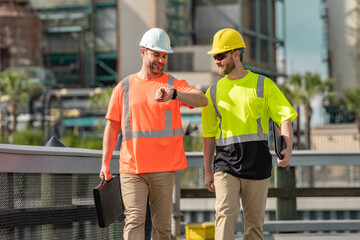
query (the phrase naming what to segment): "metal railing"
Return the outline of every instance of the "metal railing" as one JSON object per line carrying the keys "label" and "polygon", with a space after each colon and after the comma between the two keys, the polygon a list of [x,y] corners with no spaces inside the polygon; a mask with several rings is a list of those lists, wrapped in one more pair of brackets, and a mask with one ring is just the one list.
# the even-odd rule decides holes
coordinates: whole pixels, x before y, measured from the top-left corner
{"label": "metal railing", "polygon": [[[63,235],[66,240],[70,235],[75,239],[92,239],[91,234],[96,231],[94,239],[99,237],[111,239],[115,232],[122,228],[122,223],[121,219],[108,229],[93,230],[97,226],[96,213],[92,199],[91,191],[97,184],[101,161],[102,151],[86,149],[0,144],[0,179],[2,183],[0,190],[0,234],[8,234],[4,236],[20,236],[35,234],[35,228],[41,231],[43,240],[46,231],[49,240],[61,228],[77,228]],[[360,166],[360,151],[303,151],[294,151],[291,163],[292,167],[319,166]],[[360,220],[305,221],[285,220],[283,221],[267,221],[264,226],[264,231],[325,231],[336,230],[343,231],[360,229]],[[332,197],[336,196],[347,197],[360,197],[360,187],[298,188],[284,187],[286,188],[271,188],[268,196],[292,201],[299,197]],[[180,224],[181,214],[180,198],[214,198],[213,194],[204,189],[180,189],[179,178],[174,193],[174,214],[173,235],[178,236],[182,233]],[[189,167],[203,168],[203,155],[199,152],[186,152]],[[112,174],[118,174],[119,154],[114,152],[111,163]],[[33,179],[38,186],[28,183]],[[274,155],[273,166],[277,165]],[[66,191],[73,191],[67,195]]]}

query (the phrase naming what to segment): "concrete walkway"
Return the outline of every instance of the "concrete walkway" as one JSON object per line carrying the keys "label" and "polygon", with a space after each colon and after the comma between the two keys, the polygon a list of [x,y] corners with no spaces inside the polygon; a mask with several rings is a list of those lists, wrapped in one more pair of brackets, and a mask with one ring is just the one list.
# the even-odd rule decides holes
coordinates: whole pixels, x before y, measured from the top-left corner
{"label": "concrete walkway", "polygon": [[[360,233],[294,233],[292,234],[274,234],[264,235],[264,240],[305,240],[303,239],[310,240],[360,240]],[[242,235],[236,235],[234,240],[243,240]],[[179,237],[181,238],[177,238],[177,240],[186,240],[186,237]]]}
{"label": "concrete walkway", "polygon": [[[360,240],[360,234],[358,233],[307,233],[299,233],[295,234],[276,234],[266,235],[264,236],[264,240],[305,240],[303,239],[310,240]],[[236,240],[241,240],[244,239],[240,236],[236,236]]]}

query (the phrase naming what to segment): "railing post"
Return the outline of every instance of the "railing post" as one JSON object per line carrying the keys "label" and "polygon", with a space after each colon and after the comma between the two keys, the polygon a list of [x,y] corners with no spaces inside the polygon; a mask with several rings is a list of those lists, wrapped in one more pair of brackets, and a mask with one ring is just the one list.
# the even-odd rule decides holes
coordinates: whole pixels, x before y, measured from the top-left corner
{"label": "railing post", "polygon": [[277,198],[276,209],[276,220],[297,220],[297,210],[296,197],[294,197],[292,193],[293,193],[296,187],[295,167],[290,167],[289,173],[285,168],[279,167],[275,167],[275,187],[277,188],[284,189],[284,191],[288,191],[288,198]]}
{"label": "railing post", "polygon": [[[72,176],[63,175],[46,173],[41,173],[41,199],[42,207],[52,207],[60,205],[64,205],[71,206],[72,204]],[[57,231],[61,232],[64,237],[72,238],[72,223],[66,223],[62,224],[42,225],[42,239],[45,240],[50,239],[54,239]],[[52,137],[46,144],[45,146],[52,147],[68,147],[56,138]],[[63,178],[70,178],[71,181],[67,181]]]}

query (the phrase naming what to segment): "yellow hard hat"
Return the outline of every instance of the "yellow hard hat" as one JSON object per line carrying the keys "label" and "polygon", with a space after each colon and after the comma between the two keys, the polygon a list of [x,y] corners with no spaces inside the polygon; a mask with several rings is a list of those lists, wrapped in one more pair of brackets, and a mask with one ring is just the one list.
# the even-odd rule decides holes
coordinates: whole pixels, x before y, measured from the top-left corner
{"label": "yellow hard hat", "polygon": [[219,31],[214,35],[213,41],[212,50],[207,53],[213,55],[214,55],[232,50],[240,48],[246,48],[244,41],[241,35],[238,31],[235,30],[230,28],[226,28]]}

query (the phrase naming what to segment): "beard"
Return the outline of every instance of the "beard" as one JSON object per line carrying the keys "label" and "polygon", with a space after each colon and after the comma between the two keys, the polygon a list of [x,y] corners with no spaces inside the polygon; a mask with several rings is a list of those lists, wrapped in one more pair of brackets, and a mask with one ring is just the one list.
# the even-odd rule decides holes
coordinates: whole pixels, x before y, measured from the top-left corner
{"label": "beard", "polygon": [[163,64],[155,63],[150,63],[149,65],[149,69],[150,69],[152,73],[156,74],[161,73],[165,66]]}
{"label": "beard", "polygon": [[223,65],[223,70],[219,69],[219,74],[224,75],[224,76],[230,74],[235,68],[235,64],[233,60],[232,62],[227,64]]}

